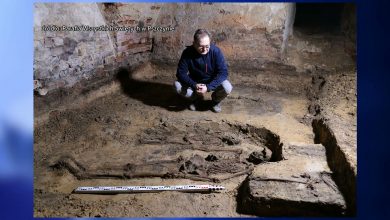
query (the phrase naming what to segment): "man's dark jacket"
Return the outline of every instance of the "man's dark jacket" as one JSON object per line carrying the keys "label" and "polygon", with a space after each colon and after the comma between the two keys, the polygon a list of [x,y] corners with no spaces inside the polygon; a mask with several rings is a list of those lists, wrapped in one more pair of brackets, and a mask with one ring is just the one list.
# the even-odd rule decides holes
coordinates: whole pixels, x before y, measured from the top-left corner
{"label": "man's dark jacket", "polygon": [[207,85],[207,91],[212,91],[216,89],[223,81],[227,79],[228,75],[227,67],[225,61],[224,57],[220,49],[211,43],[209,52],[205,55],[199,54],[193,46],[188,46],[183,52],[179,62],[177,71],[176,75],[179,82],[196,90],[196,83],[202,83]]}

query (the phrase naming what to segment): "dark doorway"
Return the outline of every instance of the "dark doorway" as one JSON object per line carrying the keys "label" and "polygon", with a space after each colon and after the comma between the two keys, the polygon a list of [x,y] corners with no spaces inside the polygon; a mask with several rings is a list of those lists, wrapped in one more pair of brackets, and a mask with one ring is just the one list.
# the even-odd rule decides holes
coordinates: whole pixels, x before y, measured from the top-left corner
{"label": "dark doorway", "polygon": [[345,4],[343,3],[296,3],[296,13],[295,17],[294,28],[298,29],[304,32],[309,34],[330,33],[336,34],[341,33],[342,20]]}

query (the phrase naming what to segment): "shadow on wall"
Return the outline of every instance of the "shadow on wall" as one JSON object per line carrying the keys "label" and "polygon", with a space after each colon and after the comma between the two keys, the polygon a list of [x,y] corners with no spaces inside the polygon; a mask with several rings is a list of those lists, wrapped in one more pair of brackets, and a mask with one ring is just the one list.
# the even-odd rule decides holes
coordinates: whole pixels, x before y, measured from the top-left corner
{"label": "shadow on wall", "polygon": [[128,69],[120,68],[117,73],[116,78],[121,84],[121,88],[124,93],[130,97],[141,101],[145,104],[151,106],[156,106],[164,108],[169,111],[173,111],[177,112],[186,109],[186,104],[184,100],[174,91],[173,83],[170,85],[160,83],[141,81],[133,79],[131,73]]}

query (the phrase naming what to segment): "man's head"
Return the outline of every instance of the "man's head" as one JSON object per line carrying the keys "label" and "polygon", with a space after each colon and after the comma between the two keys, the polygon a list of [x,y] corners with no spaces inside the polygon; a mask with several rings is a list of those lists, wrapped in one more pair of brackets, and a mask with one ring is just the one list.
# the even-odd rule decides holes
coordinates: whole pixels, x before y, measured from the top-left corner
{"label": "man's head", "polygon": [[203,55],[207,54],[209,52],[210,46],[210,42],[211,38],[210,34],[207,30],[203,29],[199,29],[195,32],[194,37],[193,45],[197,52]]}

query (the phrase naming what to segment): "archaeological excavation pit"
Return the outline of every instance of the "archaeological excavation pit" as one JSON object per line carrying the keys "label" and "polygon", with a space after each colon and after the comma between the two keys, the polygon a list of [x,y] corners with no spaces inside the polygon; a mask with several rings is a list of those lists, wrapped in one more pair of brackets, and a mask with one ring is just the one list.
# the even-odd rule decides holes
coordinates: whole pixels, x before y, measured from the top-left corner
{"label": "archaeological excavation pit", "polygon": [[[256,128],[246,125],[234,125],[209,121],[201,122],[193,122],[186,120],[184,125],[183,120],[173,119],[166,121],[161,119],[162,123],[154,127],[142,130],[133,138],[119,136],[112,133],[112,139],[126,144],[120,148],[126,151],[117,152],[114,161],[106,160],[104,164],[100,164],[98,158],[92,158],[98,161],[85,160],[86,157],[77,157],[63,154],[52,162],[50,166],[54,172],[61,173],[68,172],[79,180],[104,178],[109,179],[126,179],[159,177],[164,178],[178,178],[218,183],[236,177],[249,175],[256,165],[267,162],[275,162],[283,159],[282,150],[283,144],[279,142],[279,136],[264,128]],[[101,130],[114,130],[111,126],[105,127]],[[96,164],[100,166],[91,166],[87,164]]]}
{"label": "archaeological excavation pit", "polygon": [[[88,4],[54,3],[36,3],[34,12],[34,217],[211,217],[356,216],[355,196],[357,171],[356,142],[356,91],[355,8],[353,4],[237,3],[92,3]],[[232,85],[232,91],[221,103],[222,110],[219,114],[211,111],[213,96],[208,91],[197,105],[196,111],[189,110],[190,102],[177,94],[174,87],[178,64],[182,51],[193,43],[193,34],[198,27],[209,30],[212,41],[223,53],[228,71],[228,78]],[[73,193],[78,186],[155,186],[200,185],[223,185],[224,190],[206,193],[169,191],[145,193],[93,194]],[[147,28],[143,31],[103,30],[69,30],[81,25],[92,27],[111,26],[133,28]],[[322,7],[332,13],[330,22],[326,23],[319,12]],[[307,16],[315,16],[308,22]]]}

